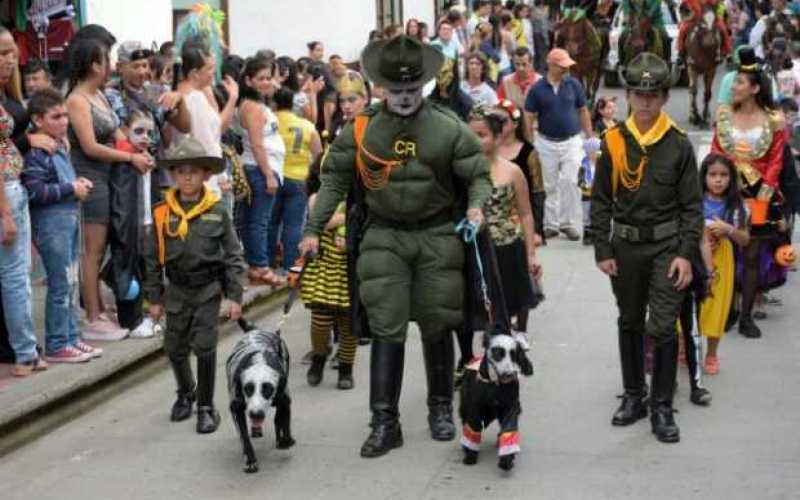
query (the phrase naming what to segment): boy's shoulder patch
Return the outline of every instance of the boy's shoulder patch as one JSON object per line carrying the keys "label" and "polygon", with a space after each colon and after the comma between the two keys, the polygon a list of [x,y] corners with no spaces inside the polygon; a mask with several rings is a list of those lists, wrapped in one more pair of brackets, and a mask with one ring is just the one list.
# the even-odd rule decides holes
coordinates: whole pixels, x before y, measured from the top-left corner
{"label": "boy's shoulder patch", "polygon": [[223,220],[223,216],[221,214],[215,213],[205,213],[200,216],[200,220],[204,221],[215,222],[220,222],[220,224]]}

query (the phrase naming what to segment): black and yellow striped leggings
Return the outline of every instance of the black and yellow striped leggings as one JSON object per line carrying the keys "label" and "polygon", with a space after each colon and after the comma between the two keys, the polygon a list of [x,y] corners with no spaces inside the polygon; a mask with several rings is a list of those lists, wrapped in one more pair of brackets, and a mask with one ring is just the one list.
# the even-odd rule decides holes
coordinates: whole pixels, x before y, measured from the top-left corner
{"label": "black and yellow striped leggings", "polygon": [[339,312],[320,310],[312,310],[311,317],[311,339],[312,349],[315,354],[327,354],[328,342],[333,327],[336,326],[339,331],[337,357],[340,363],[349,364],[353,364],[355,359],[357,344],[357,339],[353,336],[350,315],[346,312]]}

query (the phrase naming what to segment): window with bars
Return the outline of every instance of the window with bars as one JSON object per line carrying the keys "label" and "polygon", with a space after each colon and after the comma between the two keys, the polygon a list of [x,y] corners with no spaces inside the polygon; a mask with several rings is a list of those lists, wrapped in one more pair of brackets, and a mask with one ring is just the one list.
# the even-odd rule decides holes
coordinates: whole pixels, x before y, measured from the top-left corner
{"label": "window with bars", "polygon": [[382,29],[393,24],[403,24],[403,0],[377,0],[377,28]]}

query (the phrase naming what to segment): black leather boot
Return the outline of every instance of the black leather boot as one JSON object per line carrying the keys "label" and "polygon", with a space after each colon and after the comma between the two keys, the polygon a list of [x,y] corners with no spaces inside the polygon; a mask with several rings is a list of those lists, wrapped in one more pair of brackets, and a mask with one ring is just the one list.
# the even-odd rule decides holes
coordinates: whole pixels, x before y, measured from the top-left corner
{"label": "black leather boot", "polygon": [[404,361],[404,343],[394,343],[374,338],[371,345],[370,368],[370,406],[372,417],[370,425],[372,429],[370,434],[362,446],[360,453],[362,457],[367,458],[379,457],[403,445],[402,431],[399,421],[399,411],[398,407],[401,390]]}
{"label": "black leather boot", "polygon": [[195,397],[195,381],[191,370],[191,366],[188,358],[178,360],[172,359],[170,360],[177,386],[177,398],[171,410],[170,420],[174,422],[182,421],[190,418]]}
{"label": "black leather boot", "polygon": [[630,425],[647,416],[647,408],[644,401],[647,395],[644,378],[644,350],[642,334],[619,331],[618,338],[624,392],[620,397],[622,401],[612,418],[612,426],[625,426]]}
{"label": "black leather boot", "polygon": [[349,390],[354,388],[354,382],[352,374],[353,365],[352,364],[340,362],[338,369],[338,375],[337,388],[341,390]]}
{"label": "black leather boot", "polygon": [[741,314],[739,322],[739,332],[744,336],[748,338],[760,338],[762,334],[760,329],[755,323],[751,315]]}
{"label": "black leather boot", "polygon": [[651,408],[651,421],[652,431],[660,442],[671,443],[677,442],[681,439],[679,429],[675,422],[672,404],[675,386],[677,367],[677,343],[673,341],[668,343],[654,346],[652,385],[652,391],[650,404]]}
{"label": "black leather boot", "polygon": [[307,373],[307,383],[311,386],[318,386],[322,381],[324,373],[324,367],[327,356],[326,354],[313,354],[312,356],[311,365]]}
{"label": "black leather boot", "polygon": [[198,388],[197,399],[198,409],[196,432],[202,434],[206,434],[215,432],[220,424],[220,416],[218,412],[214,407],[213,400],[215,382],[216,364],[216,350],[198,357]]}
{"label": "black leather boot", "polygon": [[423,351],[427,378],[428,392],[427,402],[429,411],[428,422],[432,439],[439,441],[450,441],[455,438],[456,430],[452,415],[453,411],[454,363],[454,348],[452,336],[449,332],[434,341],[423,342]]}

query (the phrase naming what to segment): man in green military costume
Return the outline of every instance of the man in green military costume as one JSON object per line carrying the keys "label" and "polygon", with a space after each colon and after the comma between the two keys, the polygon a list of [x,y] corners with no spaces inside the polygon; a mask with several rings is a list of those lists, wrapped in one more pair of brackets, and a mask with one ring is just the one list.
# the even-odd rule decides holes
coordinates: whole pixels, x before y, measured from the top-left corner
{"label": "man in green military costume", "polygon": [[[628,38],[636,23],[644,22],[643,26],[646,30],[652,28],[656,36],[660,37],[661,55],[666,62],[671,61],[671,40],[666,31],[662,10],[662,0],[622,0],[622,6],[624,17],[624,28],[619,45],[621,47],[628,47]],[[655,45],[658,41],[654,40],[644,48],[646,49],[655,52]],[[624,58],[624,53],[620,55]]]}
{"label": "man in green military costume", "polygon": [[679,442],[679,430],[674,420],[672,404],[676,376],[677,354],[676,320],[692,277],[691,262],[698,254],[703,227],[702,200],[693,148],[685,133],[679,129],[662,109],[667,101],[671,77],[668,65],[656,55],[645,52],[635,57],[621,75],[627,90],[626,95],[632,114],[625,122],[609,130],[604,137],[592,192],[591,222],[595,237],[596,264],[611,280],[619,311],[618,330],[624,392],[621,405],[613,416],[612,424],[618,426],[630,425],[647,416],[643,353],[643,333],[652,337],[655,343],[650,401],[652,431],[661,442]]}
{"label": "man in green military costume", "polygon": [[369,108],[341,131],[327,154],[321,169],[322,184],[301,245],[301,252],[317,251],[320,233],[350,188],[356,171],[368,215],[356,267],[361,295],[372,334],[370,381],[371,433],[360,451],[363,457],[377,457],[403,444],[398,409],[404,361],[404,345],[409,321],[416,321],[421,331],[428,385],[429,426],[433,440],[453,440],[456,434],[452,416],[454,350],[451,332],[462,323],[464,249],[455,232],[455,222],[465,216],[459,192],[467,197],[466,217],[479,224],[484,220],[481,208],[491,192],[488,161],[482,153],[478,139],[457,116],[422,97],[422,86],[437,75],[444,60],[440,51],[402,35],[390,41],[376,41],[365,47],[361,64],[370,80],[388,90],[385,101]]}

